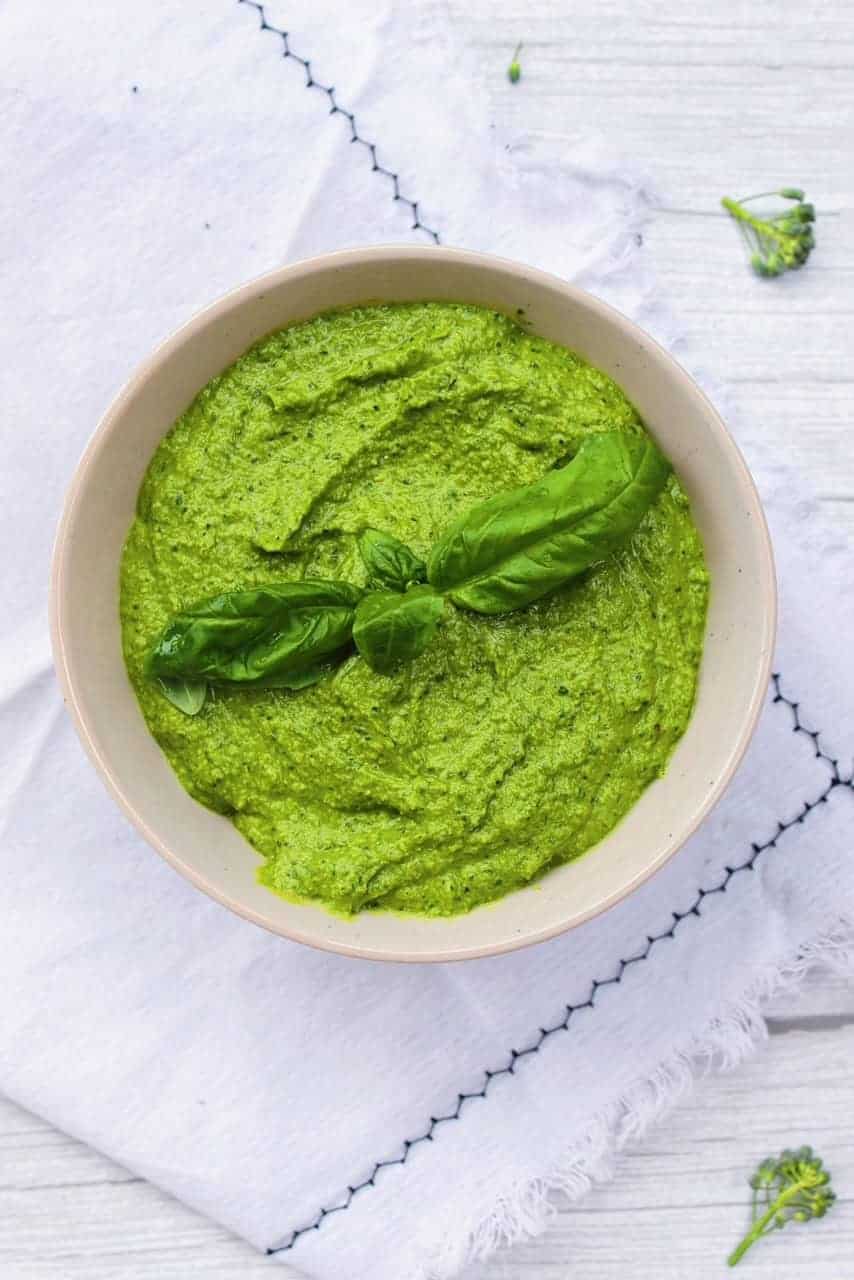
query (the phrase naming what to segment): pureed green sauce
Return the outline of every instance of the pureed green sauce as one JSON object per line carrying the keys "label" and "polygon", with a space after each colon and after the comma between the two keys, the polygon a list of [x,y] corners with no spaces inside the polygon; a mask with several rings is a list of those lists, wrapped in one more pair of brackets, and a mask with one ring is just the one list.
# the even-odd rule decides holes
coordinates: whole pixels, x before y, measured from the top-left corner
{"label": "pureed green sauce", "polygon": [[384,676],[354,656],[317,684],[303,691],[218,689],[195,718],[174,709],[143,671],[145,652],[178,609],[216,592],[306,576],[366,581],[355,539],[366,526],[387,530],[424,555],[453,518],[487,497],[529,482],[568,460],[591,431],[642,429],[637,413],[615,383],[575,354],[527,333],[503,315],[465,304],[423,303],[369,306],[325,315],[267,337],[206,386],[159,446],[146,474],[121,564],[121,620],[126,663],[148,725],[190,795],[230,819],[265,859],[260,879],[289,898],[314,900],[339,913],[381,908],[446,917],[499,897],[586,851],[614,827],[653,779],[660,776],[692,713],[709,590],[702,546],[680,483],[673,475],[624,551],[527,609],[495,618],[447,607],[439,635],[419,658]]}

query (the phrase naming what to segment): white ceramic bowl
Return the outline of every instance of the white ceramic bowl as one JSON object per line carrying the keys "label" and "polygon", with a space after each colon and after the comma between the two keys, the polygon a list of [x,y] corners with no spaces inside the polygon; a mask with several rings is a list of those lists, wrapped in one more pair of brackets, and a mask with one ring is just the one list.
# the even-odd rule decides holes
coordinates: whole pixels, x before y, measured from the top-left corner
{"label": "white ceramic bowl", "polygon": [[[289,266],[246,284],[207,308],[161,345],[140,368],[104,415],[77,468],[59,527],[52,570],[51,621],[55,659],[66,702],[82,741],[113,795],[149,843],[192,883],[249,920],[287,937],[350,955],[392,960],[439,961],[502,952],[551,937],[599,913],[635,889],[675,853],[719,798],[739,763],[756,723],[769,679],[776,611],[773,558],[760,502],[744,461],[713,407],[677,363],[635,325],[600,301],[546,274],[517,264],[458,250],[395,246],[346,251]],[[427,299],[479,303],[513,315],[521,307],[534,332],[579,352],[623,387],[676,469],[690,496],[705,548],[713,586],[695,713],[664,777],[653,784],[615,830],[585,857],[554,870],[534,885],[465,916],[439,920],[368,913],[347,922],[312,906],[289,904],[256,883],[259,856],[228,821],[200,806],[182,789],[143,720],[123,665],[117,593],[120,555],[145,469],[161,437],[204,385],[265,334],[329,308],[356,303]]]}

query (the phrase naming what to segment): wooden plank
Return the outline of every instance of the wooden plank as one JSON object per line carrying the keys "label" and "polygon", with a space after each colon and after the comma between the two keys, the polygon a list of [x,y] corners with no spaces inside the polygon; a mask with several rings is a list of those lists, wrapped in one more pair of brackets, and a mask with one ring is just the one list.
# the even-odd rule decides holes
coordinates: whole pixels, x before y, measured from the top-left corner
{"label": "wooden plank", "polygon": [[[850,447],[849,408],[854,377],[854,349],[848,340],[854,308],[854,179],[850,162],[854,141],[854,24],[845,4],[787,9],[785,25],[774,0],[716,5],[589,0],[565,7],[546,0],[508,6],[497,25],[491,0],[455,1],[454,11],[469,27],[478,65],[487,70],[495,120],[557,163],[575,140],[596,134],[655,184],[650,200],[657,206],[646,229],[643,253],[653,267],[692,355],[729,387],[737,412],[737,433],[749,453],[753,438],[772,439],[825,504],[829,518],[854,536],[854,451]],[[804,185],[819,208],[818,245],[806,271],[776,282],[757,281],[747,269],[735,231],[719,206],[720,195],[774,187],[783,180]],[[523,81],[510,87],[504,77],[507,47],[523,38]]]}
{"label": "wooden plank", "polygon": [[522,1280],[565,1280],[569,1273],[591,1280],[612,1280],[620,1274],[663,1280],[681,1280],[689,1271],[694,1280],[717,1280],[725,1274],[725,1258],[747,1225],[749,1196],[746,1179],[758,1161],[788,1145],[812,1142],[831,1168],[840,1201],[826,1220],[803,1227],[792,1226],[752,1251],[749,1274],[759,1280],[779,1280],[786,1275],[846,1280],[854,1274],[854,1087],[851,1074],[854,1025],[829,1033],[794,1032],[772,1039],[763,1054],[732,1075],[706,1080],[689,1100],[649,1135],[642,1147],[619,1158],[615,1182],[595,1191],[578,1206],[559,1213],[543,1239],[517,1248],[510,1255],[468,1270],[464,1280],[498,1280],[512,1276]]}
{"label": "wooden plank", "polygon": [[[779,0],[724,0],[713,6],[685,0],[524,0],[496,7],[494,0],[451,0],[462,30],[469,29],[478,65],[488,69],[495,118],[558,160],[576,139],[598,131],[654,181],[660,206],[648,224],[643,249],[678,317],[680,331],[707,366],[730,384],[739,408],[739,434],[748,451],[753,437],[771,438],[821,496],[831,517],[854,535],[854,451],[850,446],[854,353],[850,338],[854,308],[854,20],[843,0],[816,6],[782,6]],[[755,1160],[784,1143],[812,1140],[832,1164],[843,1201],[825,1222],[788,1230],[751,1254],[750,1273],[759,1280],[809,1274],[813,1280],[845,1280],[854,1275],[854,1090],[850,1066],[854,1052],[854,987],[827,975],[770,1004],[772,1038],[762,1056],[732,1076],[708,1080],[636,1150],[619,1158],[616,1181],[558,1215],[545,1236],[467,1274],[466,1280],[612,1280],[618,1275],[661,1280],[721,1278],[726,1254],[747,1219],[745,1178]],[[248,1280],[270,1274],[269,1264],[242,1242],[12,1104],[0,1102],[0,1275],[6,1280],[196,1280]],[[717,206],[718,196],[776,185],[782,181],[802,183],[819,206],[818,249],[800,277],[765,284],[746,271],[736,236]],[[503,75],[514,43],[524,39],[522,83],[510,88]]]}
{"label": "wooden plank", "polygon": [[[746,1178],[755,1162],[785,1145],[809,1140],[826,1157],[842,1199],[828,1219],[764,1243],[751,1260],[752,1275],[778,1280],[783,1270],[842,1280],[850,1274],[854,1248],[854,1094],[850,1066],[854,1053],[854,1024],[827,1031],[792,1030],[772,1038],[764,1052],[732,1075],[710,1078],[637,1148],[619,1158],[614,1183],[596,1190],[579,1205],[560,1210],[544,1236],[486,1264],[470,1268],[464,1280],[565,1280],[568,1267],[587,1280],[610,1280],[631,1260],[632,1276],[678,1277],[688,1264],[697,1280],[723,1275],[723,1258],[743,1228],[747,1210]],[[8,1103],[0,1104],[0,1275],[38,1280],[59,1274],[66,1280],[135,1280],[251,1277],[269,1273],[268,1264],[247,1246],[158,1191]],[[810,995],[830,1008],[850,1008],[851,987],[813,982]]]}
{"label": "wooden plank", "polygon": [[[60,1276],[65,1280],[155,1280],[183,1280],[198,1276],[211,1280],[270,1276],[269,1264],[245,1244],[81,1143],[75,1141],[6,1100],[0,1099],[0,1275],[5,1280],[40,1280]],[[277,1271],[287,1280],[287,1269]]]}
{"label": "wooden plank", "polygon": [[790,1024],[794,1020],[803,1020],[806,1028],[810,1021],[819,1018],[829,1018],[844,1022],[854,1019],[854,983],[850,979],[831,972],[822,971],[811,974],[800,987],[779,996],[767,1004],[766,1012],[772,1032],[780,1022]]}

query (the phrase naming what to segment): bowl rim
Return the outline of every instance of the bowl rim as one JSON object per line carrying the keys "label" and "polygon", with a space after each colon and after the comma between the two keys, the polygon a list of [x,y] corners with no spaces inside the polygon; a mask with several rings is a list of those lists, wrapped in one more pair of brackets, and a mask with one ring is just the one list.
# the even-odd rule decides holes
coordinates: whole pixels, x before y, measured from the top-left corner
{"label": "bowl rim", "polygon": [[[544,942],[599,916],[629,896],[668,863],[696,831],[723,794],[741,762],[758,723],[772,673],[778,611],[778,591],[772,542],[758,490],[738,445],[711,400],[666,348],[617,308],[551,272],[493,254],[446,246],[385,244],[337,250],[305,258],[261,274],[232,289],[199,310],[162,340],[135,368],[101,416],[80,457],[66,492],[51,556],[48,609],[53,657],[63,699],[85,750],[110,794],[148,844],[171,866],[205,894],[244,919],[277,936],[351,958],[414,963],[444,963],[506,953]],[[565,922],[548,925],[496,943],[413,952],[345,942],[274,921],[236,899],[172,850],[138,811],[101,752],[74,684],[66,639],[64,602],[69,532],[87,482],[89,470],[136,393],[190,337],[217,319],[239,310],[246,300],[321,269],[387,262],[391,259],[420,262],[454,262],[515,275],[557,291],[629,335],[639,337],[713,423],[722,447],[741,482],[743,497],[748,501],[757,536],[764,600],[761,654],[739,734],[732,743],[726,764],[686,825],[662,846],[660,854],[627,882]]]}

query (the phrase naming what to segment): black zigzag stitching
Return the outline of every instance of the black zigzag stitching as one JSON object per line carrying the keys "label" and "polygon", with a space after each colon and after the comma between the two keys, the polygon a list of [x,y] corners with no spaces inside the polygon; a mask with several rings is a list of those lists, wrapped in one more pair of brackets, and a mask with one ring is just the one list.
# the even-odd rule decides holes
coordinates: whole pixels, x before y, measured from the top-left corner
{"label": "black zigzag stitching", "polygon": [[[827,802],[831,793],[838,787],[852,788],[852,777],[841,777],[837,760],[822,748],[819,731],[808,728],[800,717],[800,704],[783,693],[779,673],[773,675],[773,703],[786,705],[791,715],[793,732],[808,737],[814,746],[816,758],[822,761],[828,772],[826,786],[811,800],[804,801],[802,808],[791,820],[778,821],[776,833],[762,843],[751,843],[749,858],[734,866],[726,866],[720,884],[698,890],[693,903],[683,912],[673,912],[671,926],[659,934],[647,936],[646,944],[637,954],[620,960],[610,978],[593,980],[588,998],[581,1003],[565,1005],[563,1016],[552,1026],[540,1027],[525,1048],[511,1049],[503,1065],[484,1071],[481,1088],[457,1094],[455,1105],[444,1115],[431,1116],[422,1133],[403,1141],[398,1155],[374,1162],[367,1177],[349,1186],[339,1202],[320,1208],[311,1220],[289,1232],[282,1242],[267,1249],[268,1256],[290,1251],[302,1237],[321,1228],[325,1220],[347,1209],[358,1194],[375,1185],[378,1175],[385,1169],[406,1163],[413,1148],[432,1139],[439,1126],[460,1119],[463,1109],[476,1099],[486,1099],[493,1081],[503,1076],[514,1075],[519,1061],[539,1052],[549,1038],[569,1029],[573,1016],[582,1010],[593,1008],[602,989],[620,983],[626,969],[647,959],[653,948],[666,939],[672,939],[684,919],[701,916],[700,907],[705,898],[725,892],[734,875],[753,870],[757,859],[768,850],[775,848],[782,836],[795,825],[803,824],[815,808]],[[413,217],[411,230],[423,232],[436,244],[440,243],[439,234],[421,220],[418,203],[401,192],[398,173],[378,163],[377,146],[360,133],[354,114],[338,103],[334,87],[322,84],[313,75],[310,62],[290,48],[288,33],[267,22],[264,5],[256,0],[236,0],[258,12],[261,31],[270,31],[281,40],[284,58],[294,60],[304,68],[306,87],[326,95],[330,105],[330,114],[342,114],[349,123],[351,141],[367,150],[373,170],[390,184],[392,199],[408,207]]]}
{"label": "black zigzag stitching", "polygon": [[526,1057],[538,1053],[550,1037],[569,1030],[573,1016],[581,1010],[594,1007],[599,992],[604,988],[619,984],[626,969],[647,959],[653,948],[665,940],[674,938],[677,929],[686,917],[700,917],[700,907],[704,899],[726,891],[730,881],[739,873],[753,870],[757,859],[768,850],[775,848],[782,836],[795,825],[803,824],[813,810],[827,802],[831,793],[838,787],[854,790],[852,776],[841,777],[837,760],[822,748],[820,731],[808,728],[801,718],[800,704],[783,694],[780,674],[772,675],[772,703],[785,705],[791,713],[793,732],[809,738],[814,747],[816,758],[822,761],[828,772],[827,784],[813,799],[804,802],[801,810],[790,820],[778,821],[776,833],[762,843],[751,843],[749,857],[737,865],[724,867],[725,874],[719,884],[698,890],[694,901],[685,912],[673,912],[671,926],[659,934],[647,936],[646,944],[637,954],[620,960],[610,978],[593,980],[588,998],[581,1003],[565,1005],[564,1016],[551,1026],[540,1027],[525,1048],[511,1049],[504,1065],[484,1071],[481,1087],[468,1093],[458,1093],[455,1104],[446,1114],[431,1117],[423,1132],[403,1142],[398,1155],[375,1162],[366,1178],[350,1186],[337,1204],[321,1208],[310,1221],[288,1233],[283,1242],[266,1249],[268,1256],[289,1251],[308,1233],[319,1229],[326,1219],[347,1209],[358,1194],[373,1186],[382,1170],[406,1163],[413,1148],[431,1140],[439,1126],[460,1119],[464,1107],[475,1100],[486,1098],[493,1081],[503,1076],[514,1075],[518,1063]]}
{"label": "black zigzag stitching", "polygon": [[305,74],[305,88],[317,90],[328,98],[331,115],[341,115],[349,122],[350,142],[365,148],[371,163],[372,170],[386,180],[390,187],[392,200],[409,208],[413,219],[410,229],[425,233],[436,245],[440,243],[440,234],[421,219],[418,202],[412,199],[401,190],[398,173],[379,162],[376,145],[360,133],[354,114],[341,105],[337,100],[334,86],[325,85],[314,77],[310,60],[301,56],[290,47],[288,32],[276,27],[267,21],[264,5],[256,0],[237,0],[238,4],[254,9],[259,14],[260,30],[271,32],[282,41],[283,58],[292,60],[302,66]]}

